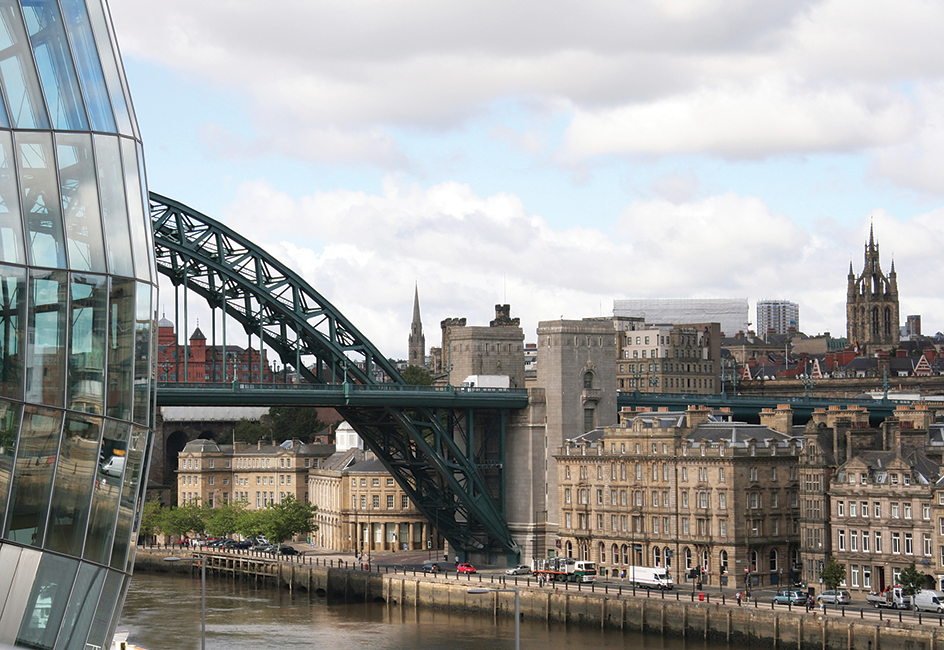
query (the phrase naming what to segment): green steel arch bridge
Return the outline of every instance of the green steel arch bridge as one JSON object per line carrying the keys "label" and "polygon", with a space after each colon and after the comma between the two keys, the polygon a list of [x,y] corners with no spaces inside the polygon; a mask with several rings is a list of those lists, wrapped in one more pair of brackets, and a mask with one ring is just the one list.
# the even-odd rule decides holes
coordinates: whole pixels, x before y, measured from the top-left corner
{"label": "green steel arch bridge", "polygon": [[150,192],[150,210],[158,270],[184,295],[184,313],[189,292],[202,297],[213,311],[214,325],[217,311],[234,320],[276,354],[284,366],[293,368],[301,380],[294,385],[230,383],[222,384],[158,383],[158,405],[330,405],[337,409],[392,474],[417,507],[458,550],[491,555],[518,556],[519,549],[509,531],[505,515],[506,411],[527,406],[527,391],[470,390],[409,386],[391,363],[344,315],[292,270],[242,236],[222,224],[172,199]]}

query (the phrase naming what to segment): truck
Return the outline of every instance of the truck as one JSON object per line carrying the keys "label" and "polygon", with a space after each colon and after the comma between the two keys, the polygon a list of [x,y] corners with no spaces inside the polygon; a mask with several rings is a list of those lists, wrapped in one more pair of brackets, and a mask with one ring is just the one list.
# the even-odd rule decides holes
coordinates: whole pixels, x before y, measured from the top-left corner
{"label": "truck", "polygon": [[911,597],[905,595],[902,587],[897,585],[892,587],[888,587],[881,592],[875,592],[869,593],[866,597],[867,602],[878,608],[906,609],[910,609],[911,605]]}
{"label": "truck", "polygon": [[463,381],[461,385],[463,389],[506,389],[510,388],[510,377],[507,375],[469,375]]}
{"label": "truck", "polygon": [[533,575],[538,578],[554,582],[592,582],[596,581],[597,570],[595,562],[574,560],[575,558],[555,557],[542,560],[537,560]]}
{"label": "truck", "polygon": [[666,568],[662,567],[631,566],[626,569],[626,577],[632,585],[642,588],[650,589],[654,588],[661,589],[673,589],[674,585],[673,581]]}

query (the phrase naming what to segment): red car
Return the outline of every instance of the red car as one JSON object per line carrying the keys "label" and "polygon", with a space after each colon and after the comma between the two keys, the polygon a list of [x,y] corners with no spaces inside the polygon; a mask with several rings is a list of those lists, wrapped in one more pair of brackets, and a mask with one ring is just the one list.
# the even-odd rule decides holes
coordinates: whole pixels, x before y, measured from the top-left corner
{"label": "red car", "polygon": [[474,566],[468,563],[459,563],[456,569],[458,573],[464,573],[473,574],[477,572]]}

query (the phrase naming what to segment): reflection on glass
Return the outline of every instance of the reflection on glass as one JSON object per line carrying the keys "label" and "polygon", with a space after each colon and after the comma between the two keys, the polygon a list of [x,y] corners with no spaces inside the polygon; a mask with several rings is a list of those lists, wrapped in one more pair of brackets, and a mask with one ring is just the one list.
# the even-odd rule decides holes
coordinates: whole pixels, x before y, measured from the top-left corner
{"label": "reflection on glass", "polygon": [[25,264],[23,232],[17,184],[15,173],[15,160],[13,154],[12,135],[8,132],[0,132],[0,261],[19,264]]}
{"label": "reflection on glass", "polygon": [[[48,129],[49,126],[28,40],[18,4],[13,2],[3,2],[0,6],[0,80],[13,128],[26,129]],[[8,122],[4,126],[11,126]]]}
{"label": "reflection on glass", "polygon": [[[106,463],[99,463],[94,487],[85,548],[83,556],[87,560],[101,564],[109,564],[112,549],[115,521],[121,490],[121,476],[114,476],[124,469],[113,463],[106,473]],[[104,428],[99,458],[110,459],[114,457],[126,457],[130,431],[130,425],[112,420],[106,420]]]}
{"label": "reflection on glass", "polygon": [[66,307],[68,295],[67,274],[62,271],[32,270],[30,276],[29,303],[29,318],[27,332],[26,385],[26,399],[31,402],[59,406],[63,405],[63,390],[66,367]]}
{"label": "reflection on glass", "polygon": [[153,370],[151,365],[152,343],[153,330],[156,324],[156,318],[151,298],[152,288],[149,284],[137,283],[136,290],[135,362],[133,422],[144,425],[149,424],[150,391],[149,384]]}
{"label": "reflection on glass", "polygon": [[111,41],[107,18],[104,12],[102,4],[97,2],[89,2],[88,6],[89,16],[94,36],[97,43],[101,44],[98,51],[109,95],[111,99],[118,126],[118,133],[129,136],[137,136],[132,123],[133,117],[129,109],[130,102],[126,97],[116,50],[108,45]]}
{"label": "reflection on glass", "polygon": [[107,416],[130,421],[133,398],[133,379],[135,323],[135,281],[112,277],[109,310],[110,314],[108,326]]}
{"label": "reflection on glass", "polygon": [[[16,440],[19,429],[21,405],[4,400],[0,400],[0,522],[6,521],[6,513],[7,496],[10,484],[14,462],[14,455],[16,448]],[[4,567],[0,566],[0,574]],[[0,532],[2,532],[2,525],[0,525]]]}
{"label": "reflection on glass", "polygon": [[95,648],[103,647],[106,638],[112,638],[108,631],[113,630],[112,618],[117,619],[116,606],[120,592],[124,594],[122,574],[110,571],[106,575],[105,583],[101,596],[98,607],[93,618],[87,641],[88,647]]}
{"label": "reflection on glass", "polygon": [[135,513],[139,512],[138,501],[143,498],[144,492],[141,481],[146,453],[150,441],[149,430],[143,427],[135,426],[132,430],[127,456],[127,462],[119,508],[111,566],[122,571],[130,571],[133,554],[129,556],[129,551],[134,551],[131,542],[132,534],[138,529],[134,524]]}
{"label": "reflection on glass", "polygon": [[130,218],[135,272],[135,276],[141,280],[150,280],[150,257],[153,253],[153,246],[149,246],[150,239],[149,232],[149,223],[145,209],[144,196],[138,170],[137,144],[132,140],[121,138],[121,144],[122,156],[128,212]]}
{"label": "reflection on glass", "polygon": [[66,268],[66,258],[61,211],[52,145],[51,133],[18,132],[16,138],[18,172],[21,183],[21,201],[26,220],[31,264],[37,266]]}
{"label": "reflection on glass", "polygon": [[97,473],[99,464],[111,461],[98,458],[102,425],[101,419],[75,414],[67,414],[63,434],[52,497],[49,526],[45,548],[80,558],[86,530],[93,484],[98,478]]}
{"label": "reflection on glass", "polygon": [[53,649],[61,622],[66,609],[78,567],[78,561],[44,553],[28,599],[26,612],[21,623],[16,643],[25,647]]}
{"label": "reflection on glass", "polygon": [[23,344],[26,326],[26,276],[25,269],[0,265],[0,396],[22,399],[24,374]]}
{"label": "reflection on glass", "polygon": [[134,275],[133,263],[131,255],[131,241],[121,162],[120,150],[117,137],[97,135],[93,136],[100,188],[100,205],[106,241],[106,249],[109,271],[113,274],[129,277]]}
{"label": "reflection on glass", "polygon": [[53,128],[73,130],[88,130],[88,123],[82,98],[56,0],[31,0],[22,4],[37,66]]}
{"label": "reflection on glass", "polygon": [[61,411],[26,405],[24,411],[11,485],[10,505],[7,513],[4,538],[33,546],[41,546],[44,537],[50,492],[52,485],[62,419]]}
{"label": "reflection on glass", "polygon": [[98,196],[95,180],[95,169],[92,157],[91,135],[86,134],[57,134],[56,139],[62,211],[69,248],[69,267],[74,270],[88,270],[105,272],[106,268]]}
{"label": "reflection on glass", "polygon": [[67,407],[76,410],[99,414],[104,413],[104,396],[106,331],[108,286],[105,276],[73,274],[71,286],[71,323]]}
{"label": "reflection on glass", "polygon": [[95,46],[85,4],[82,0],[61,0],[67,33],[71,41],[82,90],[91,122],[92,130],[114,132],[116,129],[102,69]]}
{"label": "reflection on glass", "polygon": [[63,618],[62,633],[55,646],[56,650],[86,650],[85,641],[98,603],[107,570],[100,567],[82,563],[77,576],[68,608]]}

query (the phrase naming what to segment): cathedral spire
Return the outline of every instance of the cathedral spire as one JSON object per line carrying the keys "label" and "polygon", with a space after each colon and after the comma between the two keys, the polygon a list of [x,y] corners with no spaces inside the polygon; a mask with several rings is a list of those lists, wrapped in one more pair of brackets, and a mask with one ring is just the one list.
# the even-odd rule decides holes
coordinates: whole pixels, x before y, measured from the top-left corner
{"label": "cathedral spire", "polygon": [[413,316],[408,343],[408,361],[409,365],[419,367],[425,367],[425,338],[423,332],[420,311],[418,292],[418,283],[415,287],[413,312]]}

